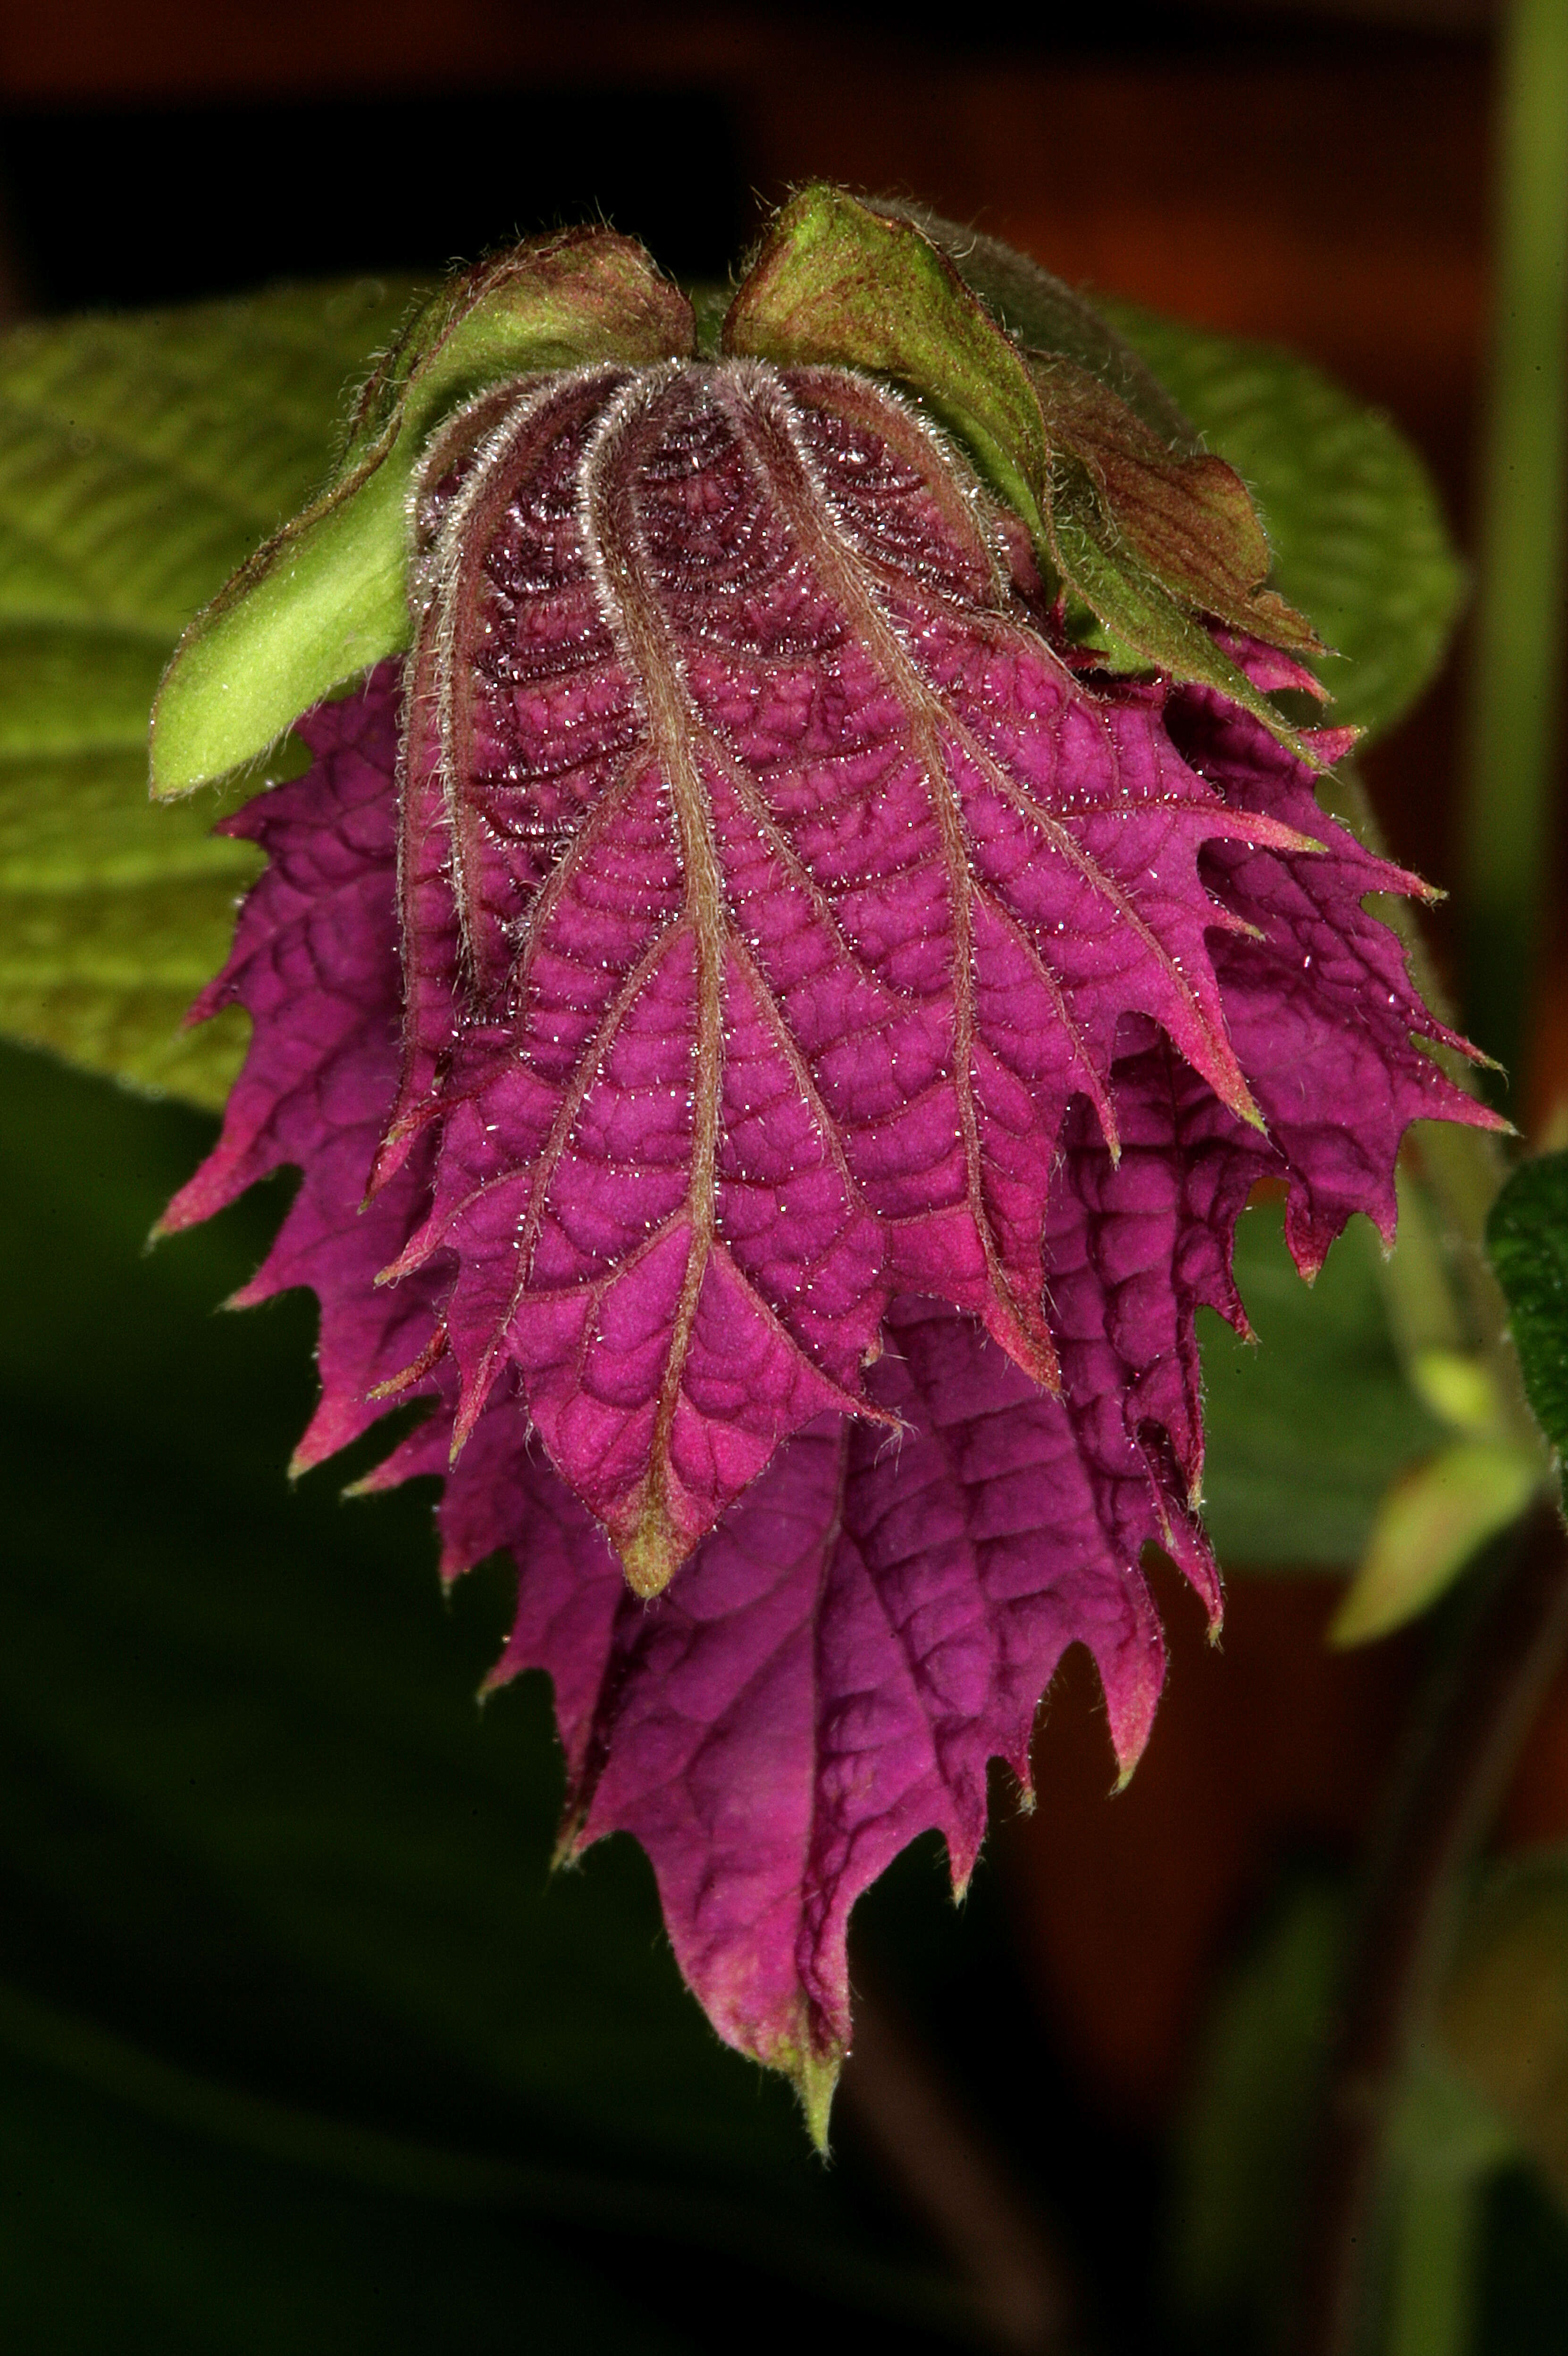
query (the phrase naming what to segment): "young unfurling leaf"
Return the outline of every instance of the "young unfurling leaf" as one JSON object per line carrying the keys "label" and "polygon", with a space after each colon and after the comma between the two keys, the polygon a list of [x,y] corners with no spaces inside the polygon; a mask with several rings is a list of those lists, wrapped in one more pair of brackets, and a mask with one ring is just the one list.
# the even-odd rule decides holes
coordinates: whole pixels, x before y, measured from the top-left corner
{"label": "young unfurling leaf", "polygon": [[[1227,486],[1152,454],[1129,425],[1093,477],[1086,545],[1116,511],[1145,548],[1115,575],[1205,650],[1147,681],[1115,678],[1074,642],[1028,512],[981,444],[1014,431],[986,372],[998,352],[1042,417],[1028,368],[932,243],[898,244],[888,297],[924,359],[915,402],[880,347],[832,351],[843,205],[837,207],[807,352],[763,349],[793,268],[822,262],[817,214],[786,215],[731,309],[724,358],[594,350],[577,365],[509,364],[420,423],[401,560],[411,650],[300,723],[315,764],[225,822],[269,857],[202,1013],[238,1001],[256,1027],[217,1151],[169,1208],[170,1227],[201,1218],[281,1162],[304,1181],[249,1300],[308,1283],[322,1301],[322,1399],[300,1462],[341,1448],[397,1398],[431,1408],[371,1484],[438,1471],[448,1573],[504,1545],[520,1567],[519,1613],[499,1675],[549,1668],[569,1762],[568,1850],[621,1826],[649,1849],[681,1966],[725,2037],[795,2076],[819,2130],[849,2023],[844,1932],[852,1900],[910,1837],[939,1826],[961,1885],[981,1840],[989,1757],[1026,1778],[1034,1708],[1067,1644],[1094,1653],[1124,1774],[1147,1738],[1164,1658],[1139,1556],[1160,1544],[1218,1617],[1219,1584],[1201,1533],[1198,1307],[1243,1321],[1229,1269],[1233,1225],[1258,1179],[1282,1184],[1290,1248],[1309,1274],[1355,1209],[1392,1232],[1398,1140],[1413,1118],[1489,1119],[1416,1044],[1443,1040],[1367,895],[1420,888],[1318,812],[1311,779],[1343,740],[1319,734],[1302,758],[1266,698],[1310,683],[1287,650],[1301,631],[1260,589],[1257,548]],[[1207,498],[1232,584],[1204,615],[1180,535]],[[165,691],[201,742],[201,631]],[[919,232],[859,209],[862,260]],[[243,582],[227,614],[265,614]]]}

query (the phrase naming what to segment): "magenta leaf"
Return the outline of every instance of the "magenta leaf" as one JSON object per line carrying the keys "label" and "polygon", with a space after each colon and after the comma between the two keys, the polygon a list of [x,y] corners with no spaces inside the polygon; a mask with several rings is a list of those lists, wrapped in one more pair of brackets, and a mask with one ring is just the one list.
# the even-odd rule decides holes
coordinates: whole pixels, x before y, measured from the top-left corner
{"label": "magenta leaf", "polygon": [[[797,429],[862,457],[833,496],[854,530],[856,484],[901,486],[899,629],[871,641],[904,690],[918,650],[940,686],[893,693],[773,522],[722,402],[701,476],[638,460],[755,552],[759,578],[723,596],[694,557],[682,665],[721,879],[723,1051],[710,1187],[736,1288],[691,1346],[732,1394],[710,1424],[745,1435],[757,1361],[731,1299],[766,1295],[786,1235],[865,1257],[875,1322],[844,1294],[773,1320],[803,1367],[818,1354],[857,1408],[794,1399],[780,1440],[651,1602],[631,1592],[571,1454],[622,1367],[646,1380],[625,1339],[571,1393],[555,1349],[561,1295],[654,1257],[651,1203],[691,1263],[691,1073],[704,924],[684,890],[675,792],[658,792],[643,705],[571,559],[569,488],[592,404],[581,378],[555,486],[506,498],[537,538],[507,562],[539,604],[480,602],[495,654],[464,723],[483,746],[494,710],[559,715],[525,745],[539,798],[507,829],[506,781],[476,757],[465,785],[442,772],[439,637],[412,669],[400,954],[398,762],[404,680],[393,664],[304,723],[315,766],[226,822],[269,852],[225,971],[195,1012],[238,1000],[256,1025],[217,1152],[169,1208],[170,1228],[204,1217],[271,1167],[298,1162],[302,1186],[247,1301],[304,1282],[320,1296],[322,1404],[299,1452],[311,1464],[368,1427],[389,1382],[432,1410],[365,1485],[445,1472],[440,1523],[448,1577],[504,1546],[519,1566],[518,1615],[494,1683],[533,1665],[551,1676],[569,1777],[563,1853],[626,1828],[650,1853],[678,1962],[723,2037],[796,2079],[818,2132],[850,2027],[845,1940],[853,1899],[922,1830],[940,1828],[961,1887],[983,1837],[987,1761],[1003,1758],[1027,1789],[1031,1722],[1062,1650],[1081,1641],[1095,1656],[1124,1775],[1147,1739],[1164,1651],[1139,1558],[1150,1542],[1174,1558],[1216,1622],[1220,1587],[1195,1514],[1202,1462],[1194,1311],[1204,1302],[1242,1322],[1229,1271],[1233,1223],[1260,1176],[1286,1183],[1293,1246],[1309,1268],[1354,1207],[1391,1222],[1392,1151],[1412,1117],[1485,1118],[1412,1039],[1445,1037],[1412,991],[1393,937],[1360,908],[1366,893],[1410,886],[1316,810],[1308,773],[1221,698],[1073,680],[993,586],[981,616],[908,556],[935,495],[864,439],[865,388]],[[566,1104],[597,1109],[550,1164],[540,1226],[565,1280],[517,1302],[481,1398],[458,1334],[482,1295],[484,1205],[517,1202]],[[974,917],[974,1176],[952,1066],[954,904]],[[965,877],[947,865],[909,713],[928,691],[949,735]],[[1067,874],[1078,923],[1050,938],[1059,986],[1019,917],[996,918]],[[1033,1203],[1035,1274],[1025,1335],[995,1305]],[[432,774],[473,847],[468,883],[443,872]],[[704,713],[721,708],[748,751],[724,766]],[[1239,647],[1260,684],[1286,683],[1288,664]],[[582,1049],[626,1008],[586,1087]],[[852,1199],[873,1241],[833,1221]],[[686,1059],[664,1063],[660,1009]],[[1048,1026],[1082,1009],[1067,1050]],[[635,407],[610,433],[653,430]],[[1129,842],[1163,872],[1132,874]],[[919,1056],[925,1096],[899,1076]]]}
{"label": "magenta leaf", "polygon": [[1153,1019],[1232,1113],[1260,1119],[1228,1035],[1211,943],[1245,922],[1200,881],[1208,845],[1309,853],[1316,838],[1264,809],[1233,808],[1174,748],[1153,692],[1103,697],[1079,682],[1046,639],[1047,615],[1008,567],[1005,534],[957,459],[895,398],[841,370],[738,363],[566,373],[485,399],[457,420],[426,462],[417,560],[424,616],[413,663],[403,816],[403,941],[409,991],[404,1081],[377,1177],[384,1183],[414,1137],[435,1135],[432,1209],[387,1274],[399,1281],[437,1252],[452,1255],[442,1334],[458,1369],[458,1446],[509,1369],[552,1462],[612,1536],[638,1592],[654,1594],[791,1434],[825,1411],[889,1418],[865,1377],[893,1293],[916,1289],[973,1312],[1036,1384],[1057,1387],[1057,1354],[1041,1299],[1046,1203],[1068,1102],[1085,1096],[1115,1149],[1114,1057],[1127,1018]]}

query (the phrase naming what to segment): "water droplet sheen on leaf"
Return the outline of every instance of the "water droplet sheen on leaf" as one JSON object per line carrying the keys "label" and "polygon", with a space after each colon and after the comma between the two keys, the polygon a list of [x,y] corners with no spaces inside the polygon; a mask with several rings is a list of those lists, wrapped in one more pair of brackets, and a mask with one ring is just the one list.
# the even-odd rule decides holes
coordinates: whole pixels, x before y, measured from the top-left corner
{"label": "water droplet sheen on leaf", "polygon": [[519,1614],[498,1676],[547,1667],[569,1762],[568,1849],[628,1827],[650,1851],[679,1963],[722,2036],[796,2077],[820,2117],[849,2025],[844,1933],[852,1900],[911,1837],[940,1826],[961,1886],[983,1837],[987,1761],[1000,1755],[1027,1784],[1033,1713],[1067,1644],[1094,1653],[1124,1772],[1147,1736],[1164,1660],[1140,1551],[1163,1546],[1217,1616],[1219,1584],[1195,1514],[1202,1471],[1195,1309],[1242,1316],[1229,1269],[1233,1223],[1260,1176],[1285,1180],[1291,1246],[1310,1269],[1353,1209],[1392,1229],[1393,1154],[1412,1118],[1485,1119],[1412,1040],[1442,1038],[1365,895],[1413,887],[1317,811],[1310,767],[1253,706],[1304,673],[1249,637],[1203,632],[1217,670],[1130,681],[1088,667],[995,485],[897,387],[831,360],[608,355],[484,385],[430,428],[414,471],[407,566],[412,649],[302,723],[315,766],[227,822],[270,856],[201,1013],[240,1000],[256,1028],[218,1150],[167,1215],[183,1226],[283,1161],[305,1179],[251,1299],[305,1282],[322,1300],[322,1399],[299,1462],[320,1462],[402,1395],[432,1406],[371,1484],[436,1471],[448,1574],[505,1545],[519,1564]]}

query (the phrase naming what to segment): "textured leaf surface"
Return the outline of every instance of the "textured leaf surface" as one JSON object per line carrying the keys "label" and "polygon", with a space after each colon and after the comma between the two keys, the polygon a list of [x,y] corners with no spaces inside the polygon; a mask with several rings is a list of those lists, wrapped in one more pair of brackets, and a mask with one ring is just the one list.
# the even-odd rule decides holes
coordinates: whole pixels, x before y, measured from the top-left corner
{"label": "textured leaf surface", "polygon": [[1433,485],[1419,456],[1386,416],[1366,408],[1318,370],[1288,352],[1167,321],[1130,305],[1109,300],[1101,306],[1207,437],[1209,448],[1231,461],[1253,489],[1275,554],[1275,584],[1341,658],[1317,665],[1333,697],[1335,721],[1377,733],[1392,725],[1427,685],[1443,657],[1463,594],[1464,577]]}
{"label": "textured leaf surface", "polygon": [[[899,404],[851,376],[734,364],[639,380],[601,370],[526,395],[431,518],[432,595],[413,674],[404,859],[410,1047],[392,1147],[439,1123],[436,1205],[399,1272],[440,1248],[458,1258],[444,1324],[461,1376],[460,1439],[510,1363],[553,1460],[612,1532],[637,1583],[655,1590],[786,1437],[820,1411],[868,1404],[859,1379],[892,1290],[919,1287],[975,1312],[1034,1380],[1055,1384],[1055,1354],[1040,1302],[1043,1211],[1068,1099],[1086,1094],[1115,1139],[1107,1081],[1122,1023],[1152,1018],[1234,1114],[1258,1118],[1224,1033],[1211,942],[1237,922],[1199,881],[1199,851],[1233,840],[1290,850],[1308,840],[1262,809],[1234,810],[1175,751],[1149,697],[1106,701],[1079,688],[1041,637],[944,455]],[[455,484],[461,469],[438,449],[429,473]]]}
{"label": "textured leaf surface", "polygon": [[[141,745],[147,701],[174,641],[192,614],[328,474],[352,381],[408,307],[402,285],[363,284],[340,288],[289,289],[176,313],[62,322],[17,330],[0,346],[0,832],[7,865],[0,971],[0,1027],[105,1071],[219,1104],[242,1053],[240,1025],[181,1035],[176,1020],[196,980],[213,970],[249,862],[239,845],[199,845],[214,805],[160,814],[146,806]],[[1453,601],[1453,563],[1419,466],[1390,429],[1296,362],[1142,315],[1124,316],[1257,493],[1280,552],[1282,585],[1355,660],[1390,669],[1374,712],[1346,666],[1333,666],[1345,718],[1383,721],[1425,673]],[[1115,387],[1149,422],[1168,434],[1172,417],[1124,362]],[[1062,343],[1083,309],[1069,299],[1070,318],[1020,312],[1022,330]],[[48,890],[33,883],[35,827],[49,848]],[[1079,357],[1113,367],[1115,343],[1101,335]],[[1295,431],[1296,414],[1322,419],[1317,438]],[[1334,468],[1344,460],[1360,496],[1342,493]],[[136,895],[156,901],[144,931]],[[1032,276],[1013,305],[1040,295]],[[161,889],[165,860],[178,888]]]}
{"label": "textured leaf surface", "polygon": [[[1223,841],[1204,858],[1250,929],[1219,936],[1217,980],[1275,1141],[1235,1117],[1144,1015],[1124,1023],[1099,1106],[1080,1092],[1059,1129],[1043,1211],[1042,1296],[1061,1394],[1053,1398],[965,1315],[894,1292],[865,1397],[903,1436],[837,1413],[809,1419],[652,1608],[635,1601],[594,1523],[547,1464],[510,1385],[490,1391],[449,1480],[441,1515],[449,1573],[507,1544],[523,1567],[518,1618],[500,1671],[549,1666],[569,1762],[568,1846],[630,1827],[653,1856],[676,1954],[723,2035],[793,2073],[818,2118],[849,2026],[843,1932],[852,1901],[901,1845],[934,1824],[962,1882],[983,1831],[986,1761],[999,1754],[1025,1779],[1033,1708],[1064,1644],[1082,1640],[1099,1662],[1123,1767],[1141,1748],[1162,1676],[1160,1636],[1137,1563],[1147,1540],[1165,1545],[1213,1608],[1214,1577],[1188,1503],[1202,1471],[1194,1312],[1203,1303],[1240,1315],[1228,1271],[1231,1226],[1258,1176],[1285,1178],[1292,1248],[1312,1267],[1354,1206],[1392,1223],[1392,1153],[1407,1119],[1440,1105],[1470,1110],[1407,1037],[1420,1015],[1390,937],[1359,905],[1389,873],[1331,828],[1332,849],[1279,852]],[[209,1009],[238,996],[257,1019],[256,1039],[217,1153],[170,1208],[171,1226],[202,1217],[280,1161],[303,1163],[306,1180],[248,1301],[308,1282],[323,1300],[322,1402],[299,1454],[309,1464],[362,1433],[379,1408],[373,1392],[412,1365],[412,1391],[438,1404],[370,1483],[447,1467],[464,1369],[428,1346],[451,1322],[452,1259],[400,1248],[421,1227],[439,1168],[441,1098],[363,1213],[357,1208],[398,1084],[400,983],[394,884],[398,682],[390,672],[307,723],[316,766],[229,821],[272,854]],[[1195,694],[1168,712],[1192,769],[1223,780],[1254,839],[1278,807],[1289,826],[1313,812],[1309,776],[1243,714]],[[1302,1069],[1324,1076],[1324,1099],[1303,1099]],[[408,1271],[396,1285],[373,1280],[394,1257]],[[1147,719],[1147,698],[1106,708]],[[600,895],[618,918],[625,890]]]}
{"label": "textured leaf surface", "polygon": [[[1226,472],[1220,461],[1175,455],[1156,438],[1151,444],[1163,489],[1150,498],[1148,474],[1128,498],[1125,460],[1151,438],[1138,415],[1093,375],[1075,370],[1081,400],[1067,409],[1049,393],[1050,370],[1021,351],[965,278],[957,229],[896,209],[884,213],[825,183],[803,189],[774,219],[724,321],[724,349],[795,367],[820,363],[867,368],[911,393],[953,434],[1030,534],[1042,572],[1086,607],[1103,627],[1102,658],[1119,669],[1155,669],[1168,680],[1220,687],[1299,753],[1300,741],[1198,617],[1213,615],[1278,645],[1313,644],[1310,630],[1275,597],[1253,605],[1248,593],[1267,568],[1261,534],[1253,530],[1261,561],[1236,602],[1234,515],[1217,532],[1225,555],[1218,563],[1213,504],[1190,497],[1180,502],[1189,531],[1171,570],[1158,562],[1173,552],[1168,496],[1184,477]],[[1194,611],[1187,601],[1195,571],[1205,580]],[[1085,404],[1094,412],[1097,431],[1081,433]],[[1235,500],[1252,522],[1246,491],[1234,481]]]}
{"label": "textured leaf surface", "polygon": [[1554,1154],[1527,1163],[1513,1173],[1494,1205],[1486,1231],[1488,1255],[1509,1305],[1509,1332],[1518,1354],[1531,1406],[1550,1444],[1560,1456],[1568,1446],[1568,1154]]}
{"label": "textured leaf surface", "polygon": [[289,519],[188,628],[153,710],[152,778],[156,794],[181,794],[262,755],[301,712],[410,641],[407,510],[411,482],[437,423],[495,382],[606,358],[645,366],[693,348],[691,305],[635,243],[601,226],[545,233],[460,275],[421,308],[363,391],[334,481],[303,514]]}
{"label": "textured leaf surface", "polygon": [[242,1055],[243,1026],[235,1018],[203,1035],[181,1032],[183,1011],[225,952],[236,897],[255,871],[245,846],[209,838],[218,808],[210,799],[165,816],[146,799],[146,715],[177,635],[228,576],[316,487],[345,415],[345,382],[393,327],[408,301],[405,288],[365,281],[134,317],[98,316],[16,329],[0,346],[0,1029],[124,1078],[220,1105]]}

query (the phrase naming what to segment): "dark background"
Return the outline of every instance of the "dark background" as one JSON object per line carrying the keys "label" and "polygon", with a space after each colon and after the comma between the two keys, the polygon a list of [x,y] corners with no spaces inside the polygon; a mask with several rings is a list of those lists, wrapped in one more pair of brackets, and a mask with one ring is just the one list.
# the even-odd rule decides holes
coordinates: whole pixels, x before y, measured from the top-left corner
{"label": "dark background", "polygon": [[[1212,327],[1287,342],[1393,414],[1424,454],[1467,547],[1486,336],[1494,28],[1483,5],[1119,7],[1113,36],[1051,7],[968,9],[940,22],[875,7],[539,10],[459,0],[442,5],[16,6],[0,16],[0,298],[11,317],[91,305],[157,305],[285,277],[443,264],[552,221],[600,211],[681,274],[722,276],[785,186],[815,175],[912,196],[1019,244],[1059,273]],[[1351,1859],[1380,1794],[1422,1648],[1419,1633],[1346,1659],[1319,1642],[1333,1595],[1320,1580],[1235,1580],[1222,1659],[1207,1653],[1191,1601],[1168,1578],[1160,1590],[1173,1643],[1170,1688],[1131,1792],[1111,1804],[1102,1716],[1087,1671],[1070,1662],[1037,1743],[1038,1813],[1000,1826],[960,1940],[928,1927],[926,1867],[868,1918],[863,1951],[1081,2239],[1121,2345],[1143,2346],[1165,2136],[1182,2098],[1208,1990],[1283,1873]],[[1457,887],[1455,819],[1466,660],[1463,637],[1443,680],[1368,766],[1396,855]],[[1568,1837],[1568,1686],[1538,1727],[1504,1813],[1505,1844]],[[1539,1124],[1568,1088],[1568,955],[1552,938],[1522,1106]]]}

